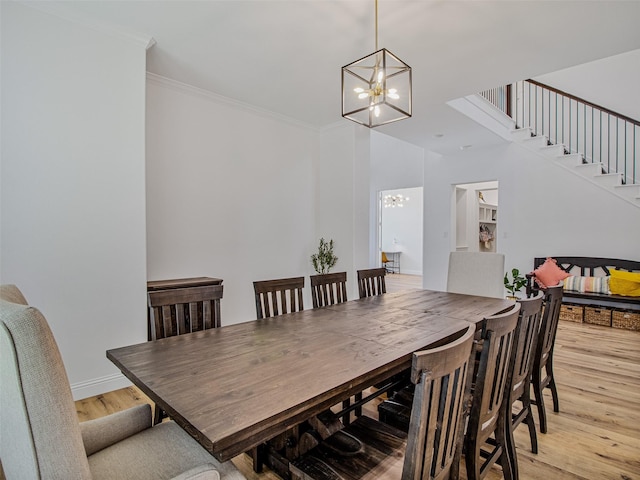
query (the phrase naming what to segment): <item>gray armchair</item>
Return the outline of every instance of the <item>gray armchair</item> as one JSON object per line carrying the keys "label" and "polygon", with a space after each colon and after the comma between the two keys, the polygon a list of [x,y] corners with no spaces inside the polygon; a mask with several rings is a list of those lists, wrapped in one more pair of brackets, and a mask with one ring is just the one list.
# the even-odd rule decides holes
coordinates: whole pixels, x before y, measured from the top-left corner
{"label": "gray armchair", "polygon": [[161,479],[240,480],[245,478],[231,462],[220,463],[176,424],[170,421],[152,427],[151,409],[149,405],[143,405],[87,422],[79,422],[65,369],[54,338],[45,318],[37,309],[27,305],[24,297],[16,287],[3,285],[0,290],[0,453],[3,468],[7,479],[117,479],[156,480]]}

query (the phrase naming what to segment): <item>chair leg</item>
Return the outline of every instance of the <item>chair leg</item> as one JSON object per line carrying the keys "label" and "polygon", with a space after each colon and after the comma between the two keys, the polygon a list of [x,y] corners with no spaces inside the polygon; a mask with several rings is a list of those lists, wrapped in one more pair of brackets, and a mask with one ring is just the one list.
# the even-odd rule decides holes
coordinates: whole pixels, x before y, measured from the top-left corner
{"label": "chair leg", "polygon": [[528,412],[526,416],[525,421],[528,427],[530,438],[531,445],[531,449],[532,453],[537,454],[538,452],[537,436],[535,424],[530,404],[529,403]]}
{"label": "chair leg", "polygon": [[531,449],[532,453],[537,454],[538,452],[537,437],[535,423],[532,411],[532,403],[527,389],[525,392],[520,399],[522,406],[522,412],[526,412],[525,416],[523,420],[527,425],[529,432],[531,445]]}
{"label": "chair leg", "polygon": [[[342,421],[344,425],[344,426],[348,426],[351,422],[350,417],[351,415],[352,414],[348,413],[342,417]],[[345,409],[349,408],[349,407],[351,403],[350,398],[345,400],[342,403],[342,408]]]}
{"label": "chair leg", "polygon": [[554,379],[552,375],[549,385],[550,390],[551,389],[553,404],[553,408],[554,412],[558,413],[559,411],[559,400],[558,396],[557,389]]}
{"label": "chair leg", "polygon": [[[355,402],[361,401],[363,397],[363,396],[362,392],[355,394]],[[355,409],[355,413],[356,417],[358,417],[362,415],[362,407],[359,407]]]}
{"label": "chair leg", "polygon": [[166,416],[164,411],[157,405],[155,405],[154,411],[154,415],[153,424],[154,426],[162,422],[163,418]]}
{"label": "chair leg", "polygon": [[480,455],[480,449],[474,439],[469,440],[471,441],[465,443],[465,450],[464,454],[466,469],[467,476],[467,480],[481,480],[480,471],[481,466]]}
{"label": "chair leg", "polygon": [[553,356],[550,356],[547,362],[546,367],[547,376],[549,379],[548,386],[551,390],[553,403],[553,408],[554,412],[559,412],[559,402],[557,390],[553,373]]}
{"label": "chair leg", "polygon": [[503,476],[505,480],[518,480],[518,470],[516,448],[515,441],[513,435],[513,425],[511,421],[511,402],[504,402],[509,406],[504,408],[498,421],[496,432],[496,440],[498,445],[502,445],[503,451],[499,461],[503,470]]}
{"label": "chair leg", "polygon": [[547,433],[547,428],[545,407],[542,392],[541,382],[539,376],[540,375],[534,375],[532,381],[536,406],[538,411],[540,433]]}

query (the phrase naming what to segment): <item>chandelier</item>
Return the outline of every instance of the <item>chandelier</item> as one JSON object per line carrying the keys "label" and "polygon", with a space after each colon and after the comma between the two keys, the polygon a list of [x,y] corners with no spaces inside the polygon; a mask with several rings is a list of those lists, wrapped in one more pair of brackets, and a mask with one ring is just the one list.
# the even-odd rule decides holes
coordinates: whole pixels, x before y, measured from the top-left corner
{"label": "chandelier", "polygon": [[384,207],[387,208],[403,207],[405,202],[410,199],[400,194],[398,195],[385,195],[383,199]]}
{"label": "chandelier", "polygon": [[348,119],[371,128],[411,117],[412,113],[412,88],[411,67],[405,63],[385,48],[378,49],[378,0],[375,0],[375,52],[347,65],[342,68],[342,116]]}

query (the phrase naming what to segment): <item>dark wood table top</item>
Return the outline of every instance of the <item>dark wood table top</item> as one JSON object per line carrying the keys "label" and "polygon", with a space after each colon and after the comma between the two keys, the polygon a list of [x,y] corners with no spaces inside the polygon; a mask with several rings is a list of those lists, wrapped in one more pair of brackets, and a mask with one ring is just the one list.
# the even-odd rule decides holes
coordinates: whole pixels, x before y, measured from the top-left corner
{"label": "dark wood table top", "polygon": [[415,290],[350,301],[342,304],[207,330],[107,351],[107,356],[125,375],[218,459],[225,461],[260,444],[366,388],[410,367],[413,352],[446,340],[467,326],[513,305],[513,301],[422,290]]}

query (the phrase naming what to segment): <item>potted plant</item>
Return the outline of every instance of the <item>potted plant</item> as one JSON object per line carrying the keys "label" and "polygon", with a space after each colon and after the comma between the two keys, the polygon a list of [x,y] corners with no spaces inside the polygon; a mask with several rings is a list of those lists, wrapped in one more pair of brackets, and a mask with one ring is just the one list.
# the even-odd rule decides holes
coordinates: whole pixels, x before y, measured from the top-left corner
{"label": "potted plant", "polygon": [[317,253],[311,256],[311,260],[315,270],[319,274],[324,274],[329,273],[330,269],[335,266],[338,259],[338,257],[333,253],[334,243],[332,239],[327,243],[324,238],[321,238],[319,244]]}
{"label": "potted plant", "polygon": [[520,275],[519,269],[513,268],[511,271],[511,278],[509,278],[509,272],[506,272],[504,278],[504,286],[510,293],[507,298],[515,299],[520,298],[516,295],[522,288],[526,283],[526,278]]}

